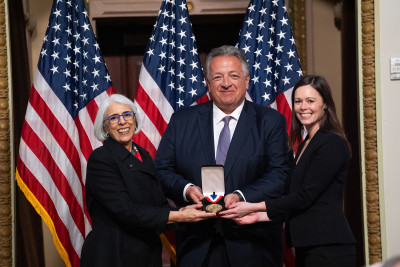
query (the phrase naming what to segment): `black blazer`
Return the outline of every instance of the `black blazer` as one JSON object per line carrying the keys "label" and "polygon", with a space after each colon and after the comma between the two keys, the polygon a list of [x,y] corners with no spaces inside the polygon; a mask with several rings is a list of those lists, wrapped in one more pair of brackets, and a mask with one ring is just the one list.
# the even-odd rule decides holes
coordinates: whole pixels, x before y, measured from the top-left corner
{"label": "black blazer", "polygon": [[288,242],[295,247],[334,244],[344,244],[356,242],[343,212],[343,192],[348,169],[350,161],[350,154],[346,141],[336,134],[319,130],[313,137],[300,158],[296,166],[296,162],[303,147],[304,143],[300,146],[296,157],[292,163],[289,174],[290,185],[288,195],[280,199],[272,200],[266,200],[267,214],[272,219],[276,216],[283,214],[287,214],[286,230],[289,238]]}
{"label": "black blazer", "polygon": [[119,143],[110,138],[105,141],[103,146],[98,148],[91,153],[88,160],[85,191],[86,201],[92,224],[92,230],[87,236],[82,249],[81,266],[102,266],[107,267],[114,266],[162,266],[161,257],[161,245],[159,234],[163,231],[167,224],[170,208],[163,193],[150,155],[142,148],[136,145],[144,162],[141,162]]}
{"label": "black blazer", "polygon": [[[225,173],[225,193],[228,194],[240,189],[248,202],[259,202],[267,198],[277,198],[284,194],[288,167],[287,138],[285,117],[275,110],[246,101],[237,124],[229,149],[224,167]],[[174,113],[163,136],[155,158],[155,162],[164,191],[168,197],[181,205],[188,205],[183,199],[183,191],[186,184],[191,183],[201,187],[201,165],[216,165],[215,156],[213,130],[213,105],[210,101],[205,103]],[[245,226],[238,226],[231,220],[222,219],[222,227],[225,232],[225,241],[232,266],[282,266],[282,223],[261,223]],[[178,262],[178,266],[200,266],[204,259],[210,246],[211,240],[215,231],[215,219],[209,219],[198,223],[182,224],[178,228],[176,241]]]}

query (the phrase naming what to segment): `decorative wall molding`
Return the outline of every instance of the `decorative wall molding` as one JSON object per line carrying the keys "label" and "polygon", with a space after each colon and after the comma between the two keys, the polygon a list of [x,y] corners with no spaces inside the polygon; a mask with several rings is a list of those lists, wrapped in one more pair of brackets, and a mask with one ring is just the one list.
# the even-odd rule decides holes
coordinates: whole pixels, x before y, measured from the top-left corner
{"label": "decorative wall molding", "polygon": [[365,190],[366,194],[367,219],[368,247],[369,263],[371,264],[382,261],[381,227],[380,220],[379,178],[378,169],[377,136],[376,107],[375,50],[375,33],[374,0],[361,0],[361,20],[362,42],[362,83],[363,103],[362,101],[364,117],[359,119],[363,120],[364,130],[364,155],[366,182],[366,186]]}
{"label": "decorative wall molding", "polygon": [[306,19],[305,21],[306,13],[305,0],[293,0],[293,26],[292,24],[294,39],[295,37],[296,46],[301,65],[302,70],[304,75],[306,74],[307,66],[307,49],[306,32],[307,34],[306,25]]}
{"label": "decorative wall molding", "polygon": [[[157,12],[159,11],[162,1],[160,0],[90,0],[90,17],[95,19],[97,18],[120,17],[134,17],[157,16]],[[249,0],[188,0],[187,4],[191,15],[220,14],[235,14],[242,13],[244,14],[249,3]]]}
{"label": "decorative wall molding", "polygon": [[11,183],[14,179],[11,176],[11,164],[10,127],[9,86],[8,58],[7,55],[8,48],[7,37],[7,23],[5,10],[6,6],[5,0],[0,0],[0,266],[8,267],[12,265],[12,222]]}

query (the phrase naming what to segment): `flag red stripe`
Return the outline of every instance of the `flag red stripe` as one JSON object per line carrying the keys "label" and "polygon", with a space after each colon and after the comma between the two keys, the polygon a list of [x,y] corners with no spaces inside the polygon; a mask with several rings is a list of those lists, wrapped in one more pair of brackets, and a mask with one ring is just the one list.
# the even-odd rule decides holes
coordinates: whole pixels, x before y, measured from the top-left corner
{"label": "flag red stripe", "polygon": [[98,109],[98,105],[97,105],[96,101],[93,100],[89,102],[85,107],[93,123],[94,123],[97,113]]}
{"label": "flag red stripe", "polygon": [[84,185],[82,179],[81,164],[79,154],[69,136],[61,125],[38,93],[34,86],[32,86],[30,101],[31,105],[46,125],[54,138],[65,153],[74,169],[79,179],[84,207],[84,213],[86,214],[86,218],[91,221],[86,205],[85,197],[84,192]]}
{"label": "flag red stripe", "polygon": [[147,137],[141,130],[139,133],[133,136],[133,141],[141,146],[148,151],[152,158],[154,159],[156,153],[156,149],[149,139]]}
{"label": "flag red stripe", "polygon": [[281,113],[286,117],[286,124],[288,135],[290,132],[291,123],[291,119],[292,113],[291,108],[288,103],[286,99],[285,94],[281,93],[283,94],[279,94],[276,98],[277,110]]}
{"label": "flag red stripe", "polygon": [[[284,262],[288,267],[295,266],[295,255],[293,249],[294,248],[289,248],[287,247],[286,238],[284,238]],[[285,231],[285,227],[284,226],[283,231],[284,236],[286,235]]]}
{"label": "flag red stripe", "polygon": [[18,158],[18,171],[20,174],[20,176],[29,189],[35,196],[39,202],[43,207],[49,215],[54,225],[58,238],[66,251],[68,251],[68,255],[72,266],[79,266],[80,257],[76,252],[71,242],[68,229],[66,227],[59,216],[56,208],[51,198],[47,192],[37,180],[35,176],[28,169],[20,158]]}
{"label": "flag red stripe", "polygon": [[115,88],[112,86],[106,90],[107,93],[110,97],[110,95],[115,94]]}
{"label": "flag red stripe", "polygon": [[57,119],[53,114],[47,105],[41,97],[36,90],[34,86],[32,86],[29,102],[33,108],[40,117],[47,127],[56,141],[63,150],[69,159],[76,173],[80,180],[83,189],[82,176],[81,165],[80,161],[79,154],[74,145],[68,134],[64,129]]}
{"label": "flag red stripe", "polygon": [[[95,119],[97,115],[97,113],[99,106],[97,102],[96,103],[96,98],[94,99],[88,103],[85,107],[86,108],[88,113],[91,118],[91,119],[94,124]],[[107,94],[109,96],[113,94],[115,94],[115,88],[112,86],[105,91]],[[98,96],[97,97],[98,99]]]}
{"label": "flag red stripe", "polygon": [[54,183],[71,210],[71,215],[77,227],[83,236],[85,236],[85,231],[84,218],[82,212],[82,208],[75,197],[70,187],[67,179],[59,168],[57,164],[54,160],[52,156],[44,144],[32,129],[29,124],[25,122],[22,133],[22,138],[36,156],[52,176],[57,177],[57,179],[53,179]]}
{"label": "flag red stripe", "polygon": [[158,108],[154,103],[147,93],[143,88],[139,82],[138,84],[137,91],[135,100],[140,106],[155,126],[160,134],[161,135],[163,135],[168,124],[167,123],[164,119]]}
{"label": "flag red stripe", "polygon": [[208,96],[208,94],[205,94],[197,100],[196,103],[199,104],[206,102],[208,102],[210,100]]}
{"label": "flag red stripe", "polygon": [[86,161],[87,161],[88,158],[93,149],[91,145],[91,143],[84,128],[81,123],[78,116],[75,120],[75,125],[77,128],[79,136],[79,143],[81,148],[81,152],[84,157],[85,157]]}

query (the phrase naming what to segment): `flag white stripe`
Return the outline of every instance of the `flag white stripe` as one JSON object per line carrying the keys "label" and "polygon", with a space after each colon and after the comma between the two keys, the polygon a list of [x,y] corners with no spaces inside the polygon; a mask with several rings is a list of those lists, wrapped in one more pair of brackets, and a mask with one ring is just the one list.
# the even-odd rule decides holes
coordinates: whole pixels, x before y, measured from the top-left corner
{"label": "flag white stripe", "polygon": [[[54,138],[52,134],[47,127],[43,122],[36,112],[28,102],[26,117],[25,120],[36,134],[38,137],[44,144],[55,162],[60,170],[65,176],[76,199],[79,204],[82,211],[84,211],[83,196],[82,188],[80,182],[79,178],[74,169],[68,157],[58,143]],[[88,219],[85,214],[84,218],[85,222],[85,226],[90,224]],[[25,164],[27,167],[33,163],[27,161]],[[20,148],[20,154],[22,151]]]}
{"label": "flag white stripe", "polygon": [[284,95],[288,104],[290,109],[292,109],[292,94],[294,87],[291,88],[284,92]]}
{"label": "flag white stripe", "polygon": [[83,128],[90,142],[92,149],[93,150],[98,147],[102,145],[102,144],[94,135],[94,131],[93,127],[94,125],[86,107],[82,109],[81,109],[78,114],[78,117]]}
{"label": "flag white stripe", "polygon": [[94,99],[97,105],[98,106],[107,99],[108,99],[109,95],[108,95],[107,91],[105,91],[96,97]]}
{"label": "flag white stripe", "polygon": [[20,146],[20,151],[19,156],[26,166],[35,177],[38,182],[39,182],[49,195],[54,205],[58,215],[62,222],[66,227],[69,231],[68,233],[73,247],[77,254],[80,255],[82,246],[84,240],[82,235],[76,225],[73,219],[68,206],[64,198],[60,197],[61,195],[54,183],[51,176],[43,165],[42,163],[30,149],[27,145],[23,139],[21,139]]}
{"label": "flag white stripe", "polygon": [[173,108],[172,107],[152,77],[148,72],[146,68],[142,65],[139,78],[139,82],[142,87],[152,101],[159,110],[161,114],[166,122],[167,123],[169,123],[170,118],[174,112]]}
{"label": "flag white stripe", "polygon": [[253,101],[249,94],[248,95],[248,91],[246,91],[246,99],[249,101],[253,102]]}
{"label": "flag white stripe", "polygon": [[153,145],[156,150],[158,148],[161,138],[159,131],[158,131],[153,123],[147,115],[143,110],[139,104],[135,100],[135,104],[137,108],[137,110],[140,115],[140,117],[142,125],[141,131],[146,135],[149,140]]}
{"label": "flag white stripe", "polygon": [[[73,120],[68,111],[60,100],[54,92],[49,86],[39,71],[36,71],[34,82],[34,86],[36,90],[45,102],[57,120],[62,126],[69,136],[71,140],[79,154],[80,158],[82,173],[83,178],[85,174],[85,169],[82,167],[87,165],[86,159],[83,155],[80,148],[79,138],[79,134],[74,121]],[[85,127],[85,125],[82,126]]]}

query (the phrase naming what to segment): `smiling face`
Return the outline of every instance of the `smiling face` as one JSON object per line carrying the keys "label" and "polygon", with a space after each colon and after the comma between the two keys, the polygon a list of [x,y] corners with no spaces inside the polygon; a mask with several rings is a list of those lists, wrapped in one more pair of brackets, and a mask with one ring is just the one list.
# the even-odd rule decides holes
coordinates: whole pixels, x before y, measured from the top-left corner
{"label": "smiling face", "polygon": [[210,95],[217,107],[227,114],[231,114],[242,102],[245,98],[249,83],[249,75],[245,76],[240,60],[234,56],[226,55],[221,56],[217,56],[212,59],[210,63],[207,83]]}
{"label": "smiling face", "polygon": [[298,120],[306,127],[306,128],[311,138],[319,128],[319,123],[324,114],[324,110],[326,106],[320,94],[310,85],[305,85],[298,88],[297,89],[294,94],[294,111]]}
{"label": "smiling face", "polygon": [[[132,150],[132,139],[134,132],[136,128],[136,124],[135,119],[129,120],[127,121],[121,116],[118,123],[112,124],[107,120],[104,123],[104,129],[110,136],[112,138],[121,144],[130,151]],[[132,111],[132,109],[127,105],[115,102],[111,102],[107,112],[106,119],[108,116],[117,114],[120,115],[127,111]]]}

